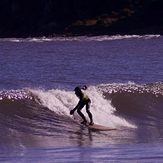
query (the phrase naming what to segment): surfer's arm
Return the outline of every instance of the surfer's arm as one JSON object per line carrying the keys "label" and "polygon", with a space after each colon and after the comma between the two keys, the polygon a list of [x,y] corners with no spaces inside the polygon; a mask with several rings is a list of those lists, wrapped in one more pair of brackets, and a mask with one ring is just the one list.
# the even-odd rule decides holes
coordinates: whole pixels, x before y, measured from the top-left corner
{"label": "surfer's arm", "polygon": [[74,109],[73,108],[70,112],[71,115],[74,114],[75,111],[79,108],[81,104],[81,100],[80,100]]}

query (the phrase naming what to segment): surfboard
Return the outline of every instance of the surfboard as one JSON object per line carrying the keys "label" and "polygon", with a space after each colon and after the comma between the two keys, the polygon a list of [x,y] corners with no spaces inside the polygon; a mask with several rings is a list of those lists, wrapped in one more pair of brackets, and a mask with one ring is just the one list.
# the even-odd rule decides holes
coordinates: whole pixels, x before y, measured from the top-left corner
{"label": "surfboard", "polygon": [[91,125],[86,125],[89,129],[94,130],[103,131],[107,131],[116,130],[116,128],[112,128],[105,126],[103,126],[98,124],[95,124]]}

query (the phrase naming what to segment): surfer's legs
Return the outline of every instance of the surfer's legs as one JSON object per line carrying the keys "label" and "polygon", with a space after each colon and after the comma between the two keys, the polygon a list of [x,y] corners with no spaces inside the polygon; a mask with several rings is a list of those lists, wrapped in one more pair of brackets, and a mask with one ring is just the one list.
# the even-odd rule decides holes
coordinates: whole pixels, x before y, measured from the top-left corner
{"label": "surfer's legs", "polygon": [[87,122],[85,117],[83,113],[82,114],[81,110],[84,106],[84,104],[83,104],[77,109],[77,113],[82,117],[83,121],[82,123],[86,123]]}
{"label": "surfer's legs", "polygon": [[90,125],[93,125],[93,121],[92,114],[90,111],[90,103],[92,102],[88,102],[87,104],[86,102],[86,111],[90,119]]}

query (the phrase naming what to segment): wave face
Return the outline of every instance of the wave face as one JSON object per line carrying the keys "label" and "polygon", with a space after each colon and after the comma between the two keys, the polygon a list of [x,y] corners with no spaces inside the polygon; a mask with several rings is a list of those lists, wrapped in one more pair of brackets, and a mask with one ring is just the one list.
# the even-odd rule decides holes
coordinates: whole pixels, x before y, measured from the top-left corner
{"label": "wave face", "polygon": [[[11,130],[33,134],[38,135],[57,135],[65,133],[69,133],[74,132],[74,128],[80,127],[76,125],[78,125],[81,119],[75,112],[74,116],[69,116],[69,111],[77,105],[78,100],[72,91],[58,90],[60,89],[50,90],[43,90],[25,89],[19,90],[0,91],[0,129],[3,130],[4,135],[11,132]],[[138,85],[130,83],[128,84],[110,84],[94,86],[90,86],[86,92],[92,101],[91,107],[91,111],[93,115],[94,121],[96,123],[111,127],[122,128],[126,127],[129,128],[136,128],[140,126],[146,126],[162,127],[163,121],[163,112],[162,108],[163,104],[163,85],[160,83],[144,85]],[[84,108],[83,110],[84,114],[87,115]]]}
{"label": "wave face", "polygon": [[161,83],[152,84],[138,85],[134,84],[130,83],[132,84],[122,84],[116,85],[118,84],[112,85],[102,85],[100,89],[102,89],[105,97],[106,98],[111,100],[111,104],[116,108],[116,114],[123,116],[132,121],[138,126],[143,126],[144,124],[147,128],[147,126],[160,127],[162,128],[163,120],[163,108],[162,110],[163,102],[163,84]]}

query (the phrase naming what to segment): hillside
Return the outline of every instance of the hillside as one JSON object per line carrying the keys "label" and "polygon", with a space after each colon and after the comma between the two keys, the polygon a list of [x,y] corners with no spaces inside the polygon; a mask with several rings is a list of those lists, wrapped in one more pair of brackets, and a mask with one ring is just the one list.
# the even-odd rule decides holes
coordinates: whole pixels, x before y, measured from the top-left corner
{"label": "hillside", "polygon": [[75,35],[101,35],[106,34],[110,35],[117,34],[163,34],[163,0],[96,0],[90,0],[86,1],[82,0],[36,0],[32,1],[18,0],[0,0],[0,37],[16,37],[45,36],[66,35],[70,36]]}

